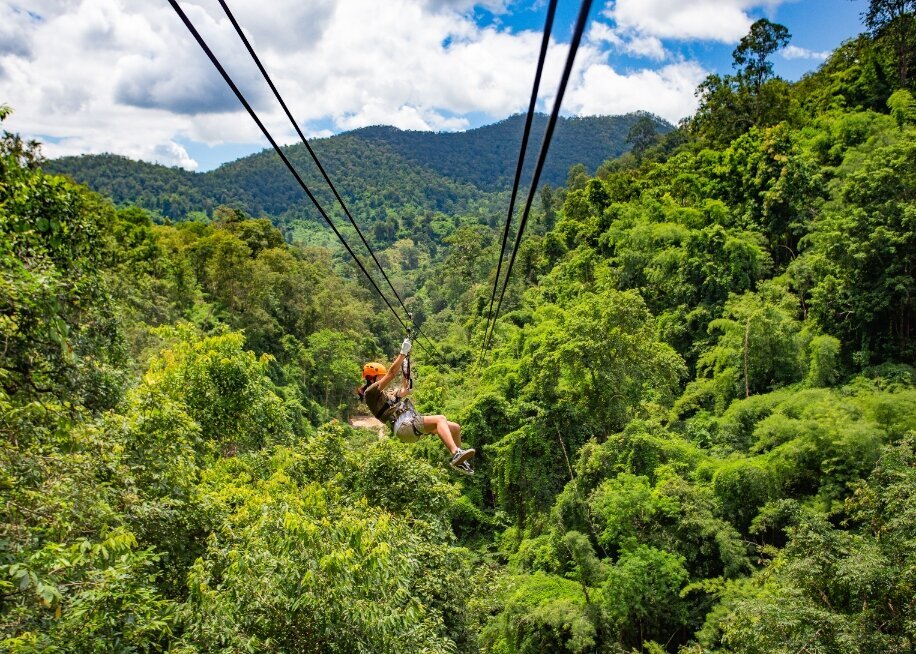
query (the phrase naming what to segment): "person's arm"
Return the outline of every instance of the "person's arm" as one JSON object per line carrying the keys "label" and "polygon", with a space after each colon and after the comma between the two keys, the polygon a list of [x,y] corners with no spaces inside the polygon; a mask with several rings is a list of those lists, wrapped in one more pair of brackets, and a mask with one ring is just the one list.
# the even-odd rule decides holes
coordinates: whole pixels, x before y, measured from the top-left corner
{"label": "person's arm", "polygon": [[394,360],[389,368],[387,373],[377,382],[380,388],[383,389],[391,382],[400,371],[402,363],[405,357],[410,353],[412,345],[410,339],[406,338],[402,344],[400,352]]}
{"label": "person's arm", "polygon": [[400,366],[404,358],[404,354],[398,354],[392,363],[387,372],[377,383],[381,389],[384,389],[397,375],[400,371]]}

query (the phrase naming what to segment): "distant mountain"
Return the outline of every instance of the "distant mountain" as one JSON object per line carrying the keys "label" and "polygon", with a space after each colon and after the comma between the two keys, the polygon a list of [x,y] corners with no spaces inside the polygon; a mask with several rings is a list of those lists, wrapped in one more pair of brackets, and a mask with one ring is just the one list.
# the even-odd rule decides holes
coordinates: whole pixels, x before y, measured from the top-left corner
{"label": "distant mountain", "polygon": [[[483,190],[492,191],[510,188],[514,176],[524,123],[524,115],[516,115],[497,123],[464,132],[442,133],[399,130],[393,127],[368,127],[349,132],[354,136],[372,142],[384,144],[406,159],[435,171],[444,177],[469,183]],[[555,185],[563,184],[571,166],[581,163],[591,170],[610,158],[619,156],[629,149],[626,138],[631,126],[642,114],[629,114],[624,116],[606,117],[561,118],[556,129],[542,177],[543,182]],[[541,144],[548,117],[538,113],[532,124],[532,138],[528,148],[526,172],[529,176]],[[670,124],[658,120],[658,130],[661,134],[671,129]]]}
{"label": "distant mountain", "polygon": [[[500,122],[464,132],[444,133],[405,131],[392,127],[368,127],[310,142],[353,211],[374,221],[385,220],[388,211],[461,212],[493,193],[511,188],[525,116],[517,115]],[[181,218],[191,210],[208,211],[220,204],[234,204],[255,215],[316,217],[301,191],[272,150],[266,150],[201,174],[111,155],[87,155],[50,160],[45,169],[67,175],[112,198],[117,203],[134,203],[173,218]],[[570,167],[580,162],[590,170],[627,150],[626,135],[641,114],[607,117],[560,118],[541,182],[562,185]],[[302,144],[285,147],[285,152],[330,211],[334,203]],[[532,164],[538,152],[547,117],[539,114],[534,122],[524,181],[530,178]],[[670,125],[658,119],[658,132],[670,131]]]}

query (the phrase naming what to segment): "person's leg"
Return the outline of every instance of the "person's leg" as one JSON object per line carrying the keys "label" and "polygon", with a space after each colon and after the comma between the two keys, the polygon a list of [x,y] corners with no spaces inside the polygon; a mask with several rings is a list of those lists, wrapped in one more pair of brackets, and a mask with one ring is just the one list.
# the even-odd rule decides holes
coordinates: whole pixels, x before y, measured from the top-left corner
{"label": "person's leg", "polygon": [[444,416],[440,415],[435,415],[431,416],[423,416],[423,431],[428,434],[437,433],[443,443],[450,453],[454,454],[457,448],[448,422]]}
{"label": "person's leg", "polygon": [[455,443],[460,448],[462,444],[461,435],[461,428],[459,424],[451,421],[448,421],[447,423],[452,436]]}

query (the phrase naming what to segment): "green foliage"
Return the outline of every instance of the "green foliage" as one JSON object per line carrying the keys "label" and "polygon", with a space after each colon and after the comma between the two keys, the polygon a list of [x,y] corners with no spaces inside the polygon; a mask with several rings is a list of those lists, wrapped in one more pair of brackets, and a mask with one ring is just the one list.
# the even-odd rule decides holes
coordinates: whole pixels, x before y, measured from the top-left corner
{"label": "green foliage", "polygon": [[[114,530],[95,542],[84,537],[69,545],[49,543],[26,559],[0,567],[6,579],[0,586],[6,596],[19,596],[5,612],[6,622],[15,626],[18,633],[0,640],[6,650],[17,654],[44,651],[98,652],[113,649],[129,652],[157,651],[172,633],[175,605],[159,597],[154,586],[158,557],[149,550],[139,552],[134,534],[123,530]],[[5,626],[3,635],[9,634],[9,627]]]}
{"label": "green foliage", "polygon": [[916,181],[916,142],[910,137],[875,148],[859,156],[847,155],[844,175],[837,180],[834,201],[817,222],[809,238],[810,248],[799,264],[810,270],[810,302],[813,315],[826,331],[839,337],[844,347],[860,365],[868,363],[873,357],[912,360],[912,301],[914,244],[914,212],[909,193]]}
{"label": "green foliage", "polygon": [[901,130],[907,125],[916,122],[916,101],[908,90],[904,89],[897,89],[888,99],[887,104],[892,116]]}
{"label": "green foliage", "polygon": [[752,586],[725,593],[722,611],[715,613],[715,629],[708,625],[706,633],[712,636],[707,644],[721,643],[725,651],[760,652],[793,652],[805,648],[827,651],[907,651],[915,634],[912,612],[913,576],[905,571],[912,569],[913,512],[914,474],[913,439],[885,448],[881,459],[868,481],[859,483],[846,508],[854,528],[849,531],[839,529],[819,518],[789,530],[790,541],[767,568],[756,575]]}
{"label": "green foliage", "polygon": [[839,357],[841,346],[840,341],[834,337],[826,335],[821,335],[813,338],[809,344],[809,362],[807,380],[809,385],[817,387],[831,386],[839,379]]}
{"label": "green foliage", "polygon": [[757,20],[732,54],[735,75],[709,75],[696,91],[700,99],[700,106],[695,116],[691,119],[691,129],[708,141],[721,145],[725,145],[752,127],[761,127],[773,125],[792,116],[793,110],[786,83],[782,79],[772,77],[772,65],[768,58],[789,43],[790,37],[787,29],[764,18]]}
{"label": "green foliage", "polygon": [[699,375],[712,381],[718,395],[716,405],[721,408],[728,405],[732,399],[768,390],[800,380],[804,372],[805,341],[801,332],[801,325],[794,317],[797,301],[789,293],[779,297],[777,290],[775,301],[755,293],[747,293],[739,297],[733,297],[725,304],[723,317],[710,323],[709,330],[713,333],[719,332],[715,346],[700,355],[697,366]]}
{"label": "green foliage", "polygon": [[599,540],[604,547],[610,548],[612,553],[621,550],[627,551],[635,548],[638,541],[644,539],[644,533],[657,513],[664,511],[663,500],[653,495],[649,480],[645,477],[622,473],[614,478],[606,480],[595,491],[591,498],[591,505],[602,527]]}
{"label": "green foliage", "polygon": [[655,123],[651,117],[644,116],[634,123],[627,135],[627,142],[632,145],[632,152],[639,160],[645,152],[645,151],[657,141],[658,135],[656,130]]}
{"label": "green foliage", "polygon": [[[650,315],[638,293],[580,285],[572,287],[569,297],[555,303],[534,299],[532,321],[514,332],[505,347],[497,352],[497,360],[494,367],[503,377],[501,385],[507,392],[527,400],[542,402],[556,398],[566,405],[576,407],[595,429],[600,432],[621,428],[629,418],[647,411],[650,403],[665,403],[670,399],[684,370],[682,362],[670,347],[657,341],[651,326]],[[545,300],[553,295],[552,283],[547,281],[542,292]]]}
{"label": "green foliage", "polygon": [[610,570],[602,589],[604,606],[611,624],[621,640],[627,645],[641,646],[645,640],[665,640],[685,624],[688,615],[679,594],[688,577],[681,558],[649,546],[640,546],[624,554]]}
{"label": "green foliage", "polygon": [[180,327],[171,334],[165,333],[173,345],[152,362],[144,381],[151,391],[181,404],[192,418],[199,424],[204,438],[221,446],[224,452],[234,453],[290,441],[294,427],[288,409],[267,376],[268,356],[256,357],[251,351],[244,351],[242,335],[234,333],[200,339],[186,327]]}
{"label": "green foliage", "polygon": [[289,373],[288,378],[301,375],[301,383],[305,392],[309,397],[317,399],[323,406],[332,409],[346,408],[351,400],[353,389],[352,380],[357,379],[360,373],[358,346],[351,338],[342,333],[325,328],[309,335],[305,346],[297,360],[292,361],[298,368],[296,373]]}
{"label": "green foliage", "polygon": [[693,468],[702,457],[701,452],[691,443],[654,422],[632,420],[622,432],[610,436],[602,443],[591,441],[584,446],[575,468],[580,488],[590,493],[602,478],[625,472],[646,477],[654,481],[655,471],[663,466],[673,470]]}
{"label": "green foliage", "polygon": [[391,441],[385,441],[371,447],[366,457],[358,465],[358,473],[352,481],[354,491],[372,504],[396,513],[409,515],[434,527],[444,536],[448,533],[447,521],[451,505],[456,498],[455,489],[446,482],[444,473],[434,471],[428,466],[422,465],[401,446]]}
{"label": "green foliage", "polygon": [[[189,575],[190,596],[182,617],[187,628],[182,640],[188,651],[271,649],[283,651],[390,651],[395,652],[450,651],[455,648],[441,633],[444,611],[456,611],[465,594],[448,591],[444,584],[453,579],[423,579],[429,573],[450,568],[448,557],[431,558],[422,541],[433,537],[440,549],[448,545],[410,521],[411,510],[442,511],[445,505],[421,505],[426,498],[397,498],[396,489],[382,496],[362,498],[358,493],[368,481],[380,491],[388,478],[379,473],[395,453],[388,447],[368,452],[365,472],[358,472],[353,497],[348,494],[349,483],[321,483],[310,476],[307,457],[293,449],[282,447],[220,462],[204,474],[202,481],[203,500],[225,525],[213,535],[202,558],[195,563]],[[398,471],[430,475],[434,472],[416,461],[402,460]],[[340,447],[341,427],[329,427],[322,447]],[[418,598],[414,586],[422,583],[424,589]],[[310,456],[322,456],[312,448]],[[394,514],[381,505],[396,509]]]}
{"label": "green foliage", "polygon": [[529,511],[546,509],[570,476],[570,464],[564,457],[573,457],[583,442],[592,434],[621,428],[629,418],[650,413],[656,405],[669,402],[683,368],[681,360],[669,347],[655,340],[647,310],[636,293],[611,290],[585,290],[561,304],[536,304],[531,323],[515,331],[508,346],[498,352],[494,369],[499,371],[504,394],[515,397],[521,411],[533,414],[530,422],[491,445],[493,478],[501,507],[522,523]]}
{"label": "green foliage", "polygon": [[734,65],[740,75],[756,90],[772,75],[772,65],[769,61],[769,57],[785,47],[789,42],[791,37],[787,29],[782,25],[773,23],[766,19],[760,19],[751,25],[749,33],[741,39],[733,54]]}
{"label": "green foliage", "polygon": [[0,269],[4,278],[0,291],[0,336],[5,344],[0,355],[0,380],[4,394],[19,405],[43,396],[72,399],[93,409],[111,408],[117,401],[124,381],[119,369],[124,362],[119,330],[111,311],[106,286],[99,269],[107,247],[96,247],[114,214],[98,197],[70,183],[19,163],[37,154],[27,148],[20,152],[21,145],[4,143],[0,153]]}
{"label": "green foliage", "polygon": [[909,82],[909,70],[914,55],[916,42],[916,3],[911,0],[870,0],[868,9],[863,14],[865,25],[874,35],[885,41],[892,51],[896,63],[897,81],[899,87],[905,88]]}
{"label": "green foliage", "polygon": [[496,621],[492,622],[481,635],[484,651],[493,653],[532,654],[540,652],[567,652],[578,654],[594,651],[597,644],[597,628],[577,584],[559,577],[537,573],[533,575],[517,578],[509,588],[509,597],[504,610]]}

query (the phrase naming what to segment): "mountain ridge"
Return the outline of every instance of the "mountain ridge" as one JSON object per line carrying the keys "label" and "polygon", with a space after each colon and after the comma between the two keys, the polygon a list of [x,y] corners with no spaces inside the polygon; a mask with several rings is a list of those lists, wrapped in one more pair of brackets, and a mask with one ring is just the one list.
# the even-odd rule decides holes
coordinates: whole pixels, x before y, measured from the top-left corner
{"label": "mountain ridge", "polygon": [[[517,114],[498,122],[463,132],[419,132],[388,126],[369,126],[310,142],[345,200],[373,221],[384,220],[383,209],[455,212],[465,211],[484,196],[507,190],[513,180],[525,115]],[[220,204],[232,204],[255,215],[280,216],[299,209],[304,199],[300,188],[268,148],[205,172],[194,172],[109,154],[71,156],[47,161],[46,170],[67,175],[121,204],[134,203],[175,220],[196,209],[208,212]],[[616,116],[560,118],[542,177],[542,183],[562,184],[570,167],[580,162],[590,170],[629,149],[625,139],[634,121],[650,115],[660,133],[673,128],[661,119],[642,112]],[[333,199],[302,144],[283,146],[286,153],[324,205],[333,206]],[[547,115],[535,115],[523,179],[530,178],[532,165],[540,147]],[[305,212],[315,219],[318,214],[310,207]]]}

